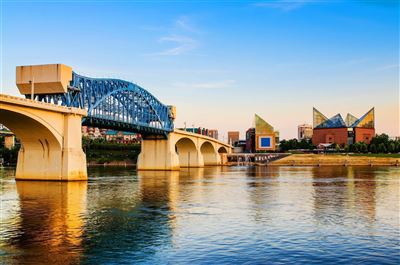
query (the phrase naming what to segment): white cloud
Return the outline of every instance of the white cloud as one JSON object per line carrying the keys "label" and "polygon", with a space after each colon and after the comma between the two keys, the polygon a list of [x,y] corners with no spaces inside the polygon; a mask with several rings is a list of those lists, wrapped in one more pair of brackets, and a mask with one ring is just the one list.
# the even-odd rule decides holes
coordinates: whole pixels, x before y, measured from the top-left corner
{"label": "white cloud", "polygon": [[197,32],[197,31],[192,24],[188,16],[180,16],[175,22],[176,27],[185,31],[193,32]]}
{"label": "white cloud", "polygon": [[277,9],[287,12],[303,7],[304,5],[308,3],[313,2],[312,0],[275,0],[277,1],[272,1],[256,3],[255,6],[260,7],[270,8]]}
{"label": "white cloud", "polygon": [[170,36],[163,37],[158,40],[161,42],[171,42],[176,44],[176,46],[157,53],[155,55],[175,56],[178,55],[185,53],[196,48],[197,46],[197,41],[189,37],[172,35]]}
{"label": "white cloud", "polygon": [[196,39],[198,32],[192,24],[188,16],[181,16],[175,20],[172,26],[167,30],[170,34],[161,37],[157,40],[163,44],[173,43],[174,47],[167,48],[159,52],[153,53],[147,55],[154,56],[175,56],[183,54],[195,49],[198,47],[198,42]]}

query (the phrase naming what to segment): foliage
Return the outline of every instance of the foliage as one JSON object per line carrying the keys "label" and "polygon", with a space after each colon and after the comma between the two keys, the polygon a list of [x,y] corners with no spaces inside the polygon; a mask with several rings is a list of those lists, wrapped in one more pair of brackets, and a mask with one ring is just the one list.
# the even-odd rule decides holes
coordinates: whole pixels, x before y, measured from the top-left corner
{"label": "foliage", "polygon": [[14,148],[10,149],[8,149],[3,146],[0,147],[0,158],[2,158],[5,165],[14,165],[17,163],[18,153],[20,146],[18,145],[17,144]]}
{"label": "foliage", "polygon": [[140,143],[129,144],[125,144],[105,141],[104,139],[90,139],[86,137],[83,137],[82,142],[84,152],[86,153],[87,161],[94,161],[97,163],[102,164],[107,162],[116,161],[132,160],[132,161],[136,162],[136,161],[141,149]]}
{"label": "foliage", "polygon": [[399,153],[400,151],[400,139],[394,140],[390,140],[388,135],[384,134],[380,134],[372,138],[369,144],[363,142],[359,142],[349,145],[348,148],[344,148],[346,152],[361,153],[367,153],[369,152],[374,154],[377,153]]}
{"label": "foliage", "polygon": [[280,150],[283,151],[293,150],[300,149],[304,149],[311,150],[315,148],[312,143],[311,140],[301,139],[303,140],[299,141],[296,139],[292,139],[288,140],[284,140],[280,141]]}

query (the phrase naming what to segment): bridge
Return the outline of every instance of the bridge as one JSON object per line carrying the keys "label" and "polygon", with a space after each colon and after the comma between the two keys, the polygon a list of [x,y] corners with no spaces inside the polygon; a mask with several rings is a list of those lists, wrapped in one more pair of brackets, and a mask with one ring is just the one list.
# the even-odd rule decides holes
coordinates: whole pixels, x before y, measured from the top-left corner
{"label": "bridge", "polygon": [[17,67],[16,81],[18,89],[26,98],[14,97],[0,94],[0,122],[10,129],[20,139],[22,146],[19,152],[15,179],[47,180],[59,180],[63,181],[87,179],[86,164],[86,158],[82,148],[82,137],[81,126],[84,125],[140,133],[143,137],[142,150],[139,156],[137,166],[138,170],[178,170],[182,167],[201,167],[209,165],[220,165],[226,162],[226,158],[223,154],[231,153],[231,146],[210,137],[174,129],[173,124],[176,114],[175,107],[165,105],[143,88],[133,83],[117,79],[93,78],[86,77],[76,74],[69,66],[59,64],[23,66]]}

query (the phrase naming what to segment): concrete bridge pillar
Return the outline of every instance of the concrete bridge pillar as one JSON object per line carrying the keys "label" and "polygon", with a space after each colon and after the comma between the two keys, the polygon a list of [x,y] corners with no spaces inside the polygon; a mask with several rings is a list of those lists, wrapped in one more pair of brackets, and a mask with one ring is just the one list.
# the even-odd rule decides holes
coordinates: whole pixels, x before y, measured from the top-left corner
{"label": "concrete bridge pillar", "polygon": [[227,153],[230,149],[230,147],[221,143],[216,140],[206,136],[179,130],[169,133],[168,139],[144,139],[142,142],[142,147],[141,152],[138,158],[137,167],[138,170],[178,170],[181,168],[191,168],[220,165],[227,161],[221,161],[221,153]]}
{"label": "concrete bridge pillar", "polygon": [[12,131],[21,142],[21,148],[19,152],[16,171],[16,179],[21,180],[45,180],[60,181],[87,180],[86,157],[82,149],[82,142],[81,123],[82,117],[86,115],[86,111],[80,109],[63,107],[4,95],[0,95],[0,122]]}
{"label": "concrete bridge pillar", "polygon": [[141,147],[141,152],[138,157],[137,166],[137,170],[179,170],[180,168],[179,157],[175,150],[175,143],[171,140],[171,136],[167,139],[146,139],[142,140]]}
{"label": "concrete bridge pillar", "polygon": [[87,180],[86,160],[86,156],[82,149],[81,120],[83,116],[70,114],[61,117],[63,126],[63,135],[61,145],[46,137],[46,135],[39,135],[31,130],[32,138],[27,138],[23,133],[21,139],[22,145],[18,155],[18,159],[16,171],[16,180],[57,180],[62,181],[83,180]]}

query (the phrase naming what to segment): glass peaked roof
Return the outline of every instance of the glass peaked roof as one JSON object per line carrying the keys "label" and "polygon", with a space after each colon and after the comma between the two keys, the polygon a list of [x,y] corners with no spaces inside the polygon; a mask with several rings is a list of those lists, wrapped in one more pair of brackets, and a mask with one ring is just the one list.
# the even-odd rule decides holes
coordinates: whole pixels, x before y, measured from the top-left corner
{"label": "glass peaked roof", "polygon": [[315,128],[317,127],[324,122],[328,120],[329,119],[325,116],[319,111],[315,108],[313,108],[313,127]]}
{"label": "glass peaked roof", "polygon": [[256,114],[255,115],[255,126],[256,134],[263,134],[274,133],[274,128],[268,123],[266,121]]}
{"label": "glass peaked roof", "polygon": [[347,127],[350,127],[359,119],[357,118],[351,114],[349,112],[346,117],[345,124],[346,122]]}
{"label": "glass peaked roof", "polygon": [[346,117],[346,121],[343,120],[342,115],[338,114],[329,119],[320,112],[317,109],[313,108],[313,114],[314,128],[356,128],[354,127],[361,128],[374,128],[374,108],[373,108],[365,114],[359,119],[352,115],[353,114],[348,113]]}
{"label": "glass peaked roof", "polygon": [[370,110],[354,123],[351,127],[366,128],[374,128],[374,108],[373,108]]}
{"label": "glass peaked roof", "polygon": [[338,114],[336,115],[322,123],[317,126],[316,128],[340,128],[347,127],[345,122],[340,114]]}

